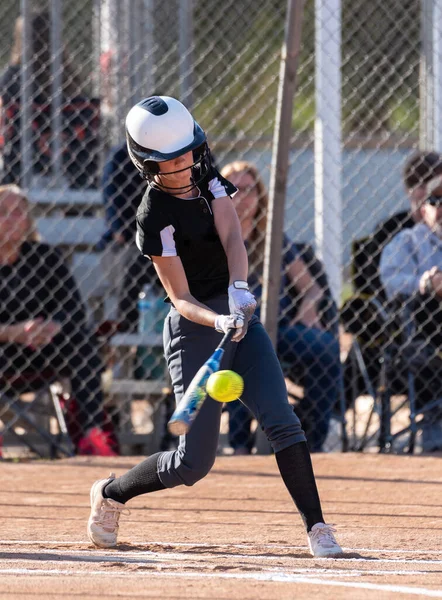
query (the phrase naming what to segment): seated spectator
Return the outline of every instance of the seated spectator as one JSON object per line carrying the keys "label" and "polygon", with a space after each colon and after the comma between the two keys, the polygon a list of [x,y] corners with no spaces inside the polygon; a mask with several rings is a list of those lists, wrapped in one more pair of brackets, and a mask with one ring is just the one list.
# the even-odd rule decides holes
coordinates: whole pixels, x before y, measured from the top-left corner
{"label": "seated spectator", "polygon": [[410,204],[410,209],[395,214],[377,225],[374,231],[368,238],[356,241],[355,245],[354,268],[355,273],[353,281],[355,289],[358,293],[373,295],[384,301],[386,297],[379,275],[379,264],[382,251],[387,243],[398,233],[404,229],[410,228],[422,220],[420,208],[425,198],[426,183],[436,175],[442,173],[442,158],[437,152],[427,152],[417,151],[405,163],[403,171],[403,182]]}
{"label": "seated spectator", "polygon": [[[304,387],[304,396],[300,401],[297,411],[303,424],[311,452],[320,452],[327,436],[332,410],[336,403],[340,387],[341,368],[339,342],[333,331],[327,329],[326,314],[333,304],[324,273],[321,279],[324,287],[320,287],[311,273],[311,265],[304,262],[299,245],[293,244],[285,235],[283,245],[279,327],[277,347],[278,355],[290,380],[301,380]],[[240,161],[227,164],[220,173],[230,180],[239,190],[233,199],[241,222],[243,237],[248,248],[250,271],[249,282],[251,290],[258,299],[258,314],[262,287],[262,278],[268,197],[265,186],[255,166],[247,162]],[[240,402],[227,403],[230,418],[229,435],[231,444],[236,454],[250,452],[253,442],[250,433],[251,415]]]}
{"label": "seated spectator", "polygon": [[[422,217],[422,221],[396,235],[384,249],[381,256],[380,269],[381,279],[389,299],[393,300],[399,297],[405,297],[409,299],[414,312],[414,319],[417,327],[416,336],[421,337],[433,348],[435,361],[442,348],[442,175],[438,175],[427,181],[423,204],[420,209]],[[425,392],[427,392],[427,400],[433,400],[441,393],[440,374],[435,374],[433,364],[423,365],[416,382],[417,391],[424,390],[419,395],[421,405],[425,398]],[[430,448],[427,444],[424,449],[442,449],[442,437],[441,410],[432,413],[433,421],[437,421],[440,434],[436,446]],[[432,372],[426,373],[425,367],[430,368]],[[426,428],[423,432],[425,445]],[[433,439],[433,433],[427,433]]]}
{"label": "seated spectator", "polygon": [[[99,116],[99,103],[98,99],[88,100],[78,74],[80,69],[74,68],[63,50],[62,59],[62,149],[63,174],[71,188],[88,188],[97,186],[98,148],[97,136]],[[31,30],[29,72],[29,91],[32,102],[31,113],[32,141],[32,164],[26,166],[35,174],[46,176],[51,174],[52,145],[51,115],[53,91],[52,92],[50,14],[46,11],[33,14],[31,22]],[[14,41],[9,64],[1,75],[1,104],[4,124],[3,183],[21,183],[21,157],[20,116],[22,112],[21,103],[21,75],[23,27],[23,18],[19,17],[16,21],[14,33]]]}
{"label": "seated spectator", "polygon": [[96,341],[87,329],[85,313],[78,291],[60,253],[49,245],[39,242],[30,213],[28,200],[20,188],[15,185],[0,186],[0,295],[1,300],[0,319],[0,373],[7,375],[29,371],[41,372],[48,369],[70,379],[72,395],[76,402],[78,412],[77,417],[81,432],[77,447],[78,453],[111,456],[115,456],[110,437],[104,430],[105,422],[101,384],[102,363],[99,356]]}

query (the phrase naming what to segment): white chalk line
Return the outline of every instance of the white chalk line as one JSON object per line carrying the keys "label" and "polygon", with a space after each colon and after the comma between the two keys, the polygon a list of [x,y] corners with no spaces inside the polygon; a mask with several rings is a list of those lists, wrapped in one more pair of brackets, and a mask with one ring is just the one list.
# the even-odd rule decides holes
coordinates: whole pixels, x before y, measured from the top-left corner
{"label": "white chalk line", "polygon": [[[375,575],[404,576],[416,575],[417,576],[434,574],[434,571],[422,570],[363,570],[353,569],[349,571],[345,571],[341,569],[331,569],[315,567],[293,567],[290,571],[289,575],[302,574],[313,574],[316,576],[328,576],[332,575],[340,577],[363,577]],[[141,561],[134,559],[125,560],[127,559],[114,558],[107,556],[97,557],[97,559],[92,561],[84,561],[83,565],[89,562],[97,563],[116,563],[144,567],[151,564],[153,569],[164,568],[174,569],[175,565],[168,561],[164,555],[159,557],[158,561],[153,559]],[[32,564],[59,565],[61,561],[64,564],[79,564],[80,561],[73,559],[65,558],[63,561],[46,559],[38,559],[26,562],[32,562]],[[271,568],[257,570],[260,573],[277,573],[287,574],[286,567],[269,567]],[[15,558],[10,558],[11,562],[20,562]],[[200,573],[192,566],[192,572]],[[94,571],[85,570],[84,573],[93,573]],[[189,562],[188,556],[186,561],[183,560],[179,562]],[[225,568],[230,571],[230,566]],[[176,557],[170,560],[176,560]]]}
{"label": "white chalk line", "polygon": [[[442,560],[432,559],[365,557],[337,557],[332,560],[347,563],[355,562],[364,563],[418,564],[429,565],[433,564],[442,565]],[[218,549],[224,548],[247,549],[252,550],[256,546],[241,544],[210,544],[198,543],[194,544],[188,543],[149,542],[150,545],[168,547],[193,547],[213,549],[219,558],[230,558],[232,554],[222,554]],[[83,541],[73,542],[53,541],[29,541],[19,540],[7,541],[1,540],[0,546],[15,545],[34,545],[38,544],[53,545],[82,545],[90,543]],[[148,550],[143,551],[130,549],[120,554],[117,549],[109,549],[109,556],[127,558],[129,553],[131,557],[156,556],[165,557],[164,553],[158,553]],[[297,557],[281,555],[271,556],[260,554],[235,554],[236,559],[248,559],[252,558],[269,561],[278,560],[293,560]],[[84,548],[69,550],[72,553],[96,555],[97,550]],[[183,554],[167,552],[169,559],[181,560],[185,558],[189,559],[189,553]],[[412,554],[438,554],[442,551],[424,550],[417,551],[403,551]],[[387,550],[365,549],[366,552],[394,553],[402,551],[391,549]],[[285,546],[282,548],[306,550],[306,546]],[[63,550],[51,549],[40,549],[40,551],[46,550],[50,552],[63,554]],[[346,551],[365,551],[362,549],[342,548]],[[317,557],[313,560],[328,561],[331,559]],[[258,545],[263,548],[269,548],[269,545]]]}
{"label": "white chalk line", "polygon": [[[207,560],[208,554],[197,554],[170,552],[157,552],[149,550],[142,551],[136,550],[130,550],[122,552],[117,549],[110,549],[107,554],[103,554],[103,549],[97,550],[87,548],[67,550],[72,555],[85,556],[90,556],[95,563],[101,560],[117,560],[131,562],[137,562],[137,558],[151,558],[152,562],[157,559],[166,559],[179,561],[194,560]],[[382,558],[373,558],[335,557],[334,561],[345,564],[350,563],[378,563],[405,564],[442,565],[442,560],[396,558],[398,559]],[[282,561],[305,560],[305,557],[296,557],[285,555],[271,556],[260,554],[235,554],[234,559],[247,559],[267,561]],[[57,549],[49,549],[39,549],[39,553],[42,557],[46,554],[53,554],[63,556],[65,551]],[[232,558],[232,554],[219,552],[215,551],[217,559],[227,559]],[[329,558],[309,557],[307,559],[328,562]]]}
{"label": "white chalk line", "polygon": [[269,572],[261,573],[203,573],[171,572],[143,571],[132,573],[103,570],[94,571],[54,569],[37,569],[15,568],[11,569],[0,569],[0,575],[50,575],[83,576],[88,575],[120,577],[130,578],[143,576],[165,578],[183,578],[230,579],[236,579],[293,583],[354,588],[424,596],[429,597],[442,598],[442,591],[415,587],[357,582],[339,581],[328,579],[313,578],[285,573],[273,573]]}
{"label": "white chalk line", "polygon": [[[147,545],[170,547],[190,547],[213,548],[219,548],[252,549],[256,547],[267,549],[278,549],[307,550],[307,545],[301,546],[277,544],[232,544],[227,544],[179,542],[166,542],[147,540],[131,540],[130,544],[134,546]],[[364,552],[400,554],[442,554],[442,549],[428,549],[412,550],[384,548],[375,548],[343,547],[344,552]],[[89,543],[84,539],[79,541],[47,540],[0,540],[0,545],[30,545],[37,544],[60,545],[83,545]]]}

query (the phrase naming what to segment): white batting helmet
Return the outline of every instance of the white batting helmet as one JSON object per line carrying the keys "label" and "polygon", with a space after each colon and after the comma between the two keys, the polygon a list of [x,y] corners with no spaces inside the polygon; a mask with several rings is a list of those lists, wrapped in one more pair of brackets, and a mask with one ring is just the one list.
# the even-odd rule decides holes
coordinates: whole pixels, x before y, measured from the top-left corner
{"label": "white batting helmet", "polygon": [[210,164],[210,155],[206,141],[206,136],[203,130],[198,124],[184,105],[176,99],[165,96],[150,96],[133,106],[126,117],[126,134],[128,150],[131,159],[144,178],[151,180],[159,171],[159,163],[170,160],[190,151],[194,152],[194,162],[191,168],[193,177],[195,169],[200,168],[199,181],[206,175]]}

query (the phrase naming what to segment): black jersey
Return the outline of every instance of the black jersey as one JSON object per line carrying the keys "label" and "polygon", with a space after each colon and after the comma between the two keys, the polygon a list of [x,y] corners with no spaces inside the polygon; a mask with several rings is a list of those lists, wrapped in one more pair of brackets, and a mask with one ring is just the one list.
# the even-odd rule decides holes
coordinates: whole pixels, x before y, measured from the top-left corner
{"label": "black jersey", "polygon": [[229,277],[227,257],[215,227],[212,206],[213,198],[234,195],[237,190],[231,183],[221,176],[217,170],[212,168],[208,175],[198,187],[199,195],[192,198],[177,198],[152,185],[147,188],[137,212],[137,230],[136,241],[141,253],[149,258],[153,256],[179,256],[185,271],[191,294],[197,299],[202,301],[227,292]]}

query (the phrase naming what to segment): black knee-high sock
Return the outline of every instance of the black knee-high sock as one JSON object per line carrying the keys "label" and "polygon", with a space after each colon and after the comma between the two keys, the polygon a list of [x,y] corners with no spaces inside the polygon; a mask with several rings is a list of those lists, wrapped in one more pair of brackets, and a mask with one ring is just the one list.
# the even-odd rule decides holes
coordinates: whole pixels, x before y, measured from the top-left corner
{"label": "black knee-high sock", "polygon": [[165,488],[158,476],[157,471],[158,457],[163,453],[159,452],[149,457],[120,477],[107,484],[103,490],[103,496],[117,501],[121,503],[125,503],[132,498],[136,496],[160,490]]}
{"label": "black knee-high sock", "polygon": [[308,532],[317,522],[324,522],[319,496],[314,476],[310,454],[306,442],[300,442],[274,454],[283,480],[301,515]]}

